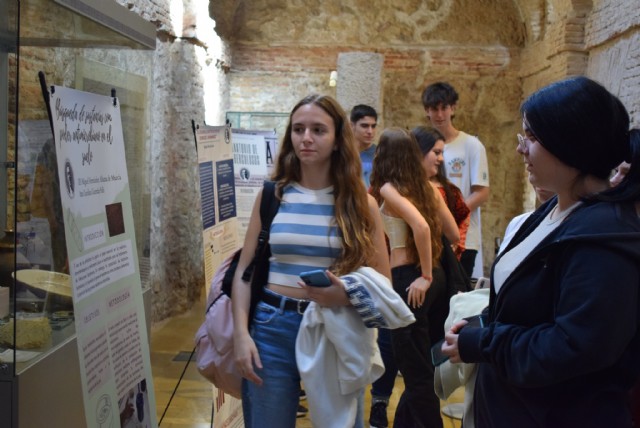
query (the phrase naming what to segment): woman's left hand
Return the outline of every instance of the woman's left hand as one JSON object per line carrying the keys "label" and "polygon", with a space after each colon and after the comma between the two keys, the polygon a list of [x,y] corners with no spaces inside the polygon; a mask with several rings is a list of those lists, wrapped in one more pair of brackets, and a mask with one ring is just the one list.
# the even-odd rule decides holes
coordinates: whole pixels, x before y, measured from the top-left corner
{"label": "woman's left hand", "polygon": [[326,271],[331,281],[331,286],[325,287],[309,286],[302,282],[297,282],[301,287],[307,291],[308,299],[315,302],[323,307],[342,306],[347,306],[351,304],[342,281],[330,271]]}
{"label": "woman's left hand", "polygon": [[417,307],[421,307],[426,297],[426,294],[431,285],[431,281],[421,276],[414,280],[407,289],[408,293],[407,297],[407,301],[408,305],[415,308]]}

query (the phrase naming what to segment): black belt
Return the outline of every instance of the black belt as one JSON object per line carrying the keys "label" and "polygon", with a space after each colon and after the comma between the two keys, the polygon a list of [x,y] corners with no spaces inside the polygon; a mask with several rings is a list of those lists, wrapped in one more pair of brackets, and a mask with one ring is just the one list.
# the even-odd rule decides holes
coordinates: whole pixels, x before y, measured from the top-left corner
{"label": "black belt", "polygon": [[303,314],[311,301],[306,300],[296,299],[284,296],[278,296],[265,292],[262,297],[262,301],[271,306],[275,307],[280,308],[282,300],[284,300],[284,309],[287,310],[297,311],[299,314]]}

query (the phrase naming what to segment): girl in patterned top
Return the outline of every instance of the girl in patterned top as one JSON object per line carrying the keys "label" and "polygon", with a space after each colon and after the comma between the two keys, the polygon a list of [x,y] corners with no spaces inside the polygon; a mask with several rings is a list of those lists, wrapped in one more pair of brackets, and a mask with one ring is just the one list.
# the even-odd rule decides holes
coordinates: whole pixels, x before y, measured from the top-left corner
{"label": "girl in patterned top", "polygon": [[459,188],[448,180],[444,168],[444,160],[443,155],[445,138],[439,131],[434,128],[423,126],[417,126],[410,131],[417,140],[422,156],[422,163],[428,178],[438,189],[443,197],[449,209],[453,215],[459,230],[460,238],[454,249],[457,258],[460,259],[462,253],[465,249],[465,240],[467,231],[469,227],[470,215],[470,211]]}
{"label": "girl in patterned top", "polygon": [[[367,194],[360,178],[361,170],[358,151],[348,119],[339,104],[330,96],[310,95],[303,99],[293,108],[281,146],[273,178],[276,183],[276,196],[281,199],[280,207],[271,227],[270,243],[272,252],[269,277],[262,300],[257,304],[253,321],[249,330],[250,283],[242,281],[241,275],[254,253],[261,225],[259,212],[261,193],[255,202],[233,284],[234,346],[237,365],[243,377],[243,410],[246,427],[261,427],[294,428],[300,388],[300,378],[295,359],[295,342],[304,309],[310,300],[325,307],[350,305],[342,282],[338,277],[368,265],[389,278],[390,272],[381,220],[375,200]],[[298,278],[299,272],[319,268],[326,269],[332,285],[324,288],[305,286]],[[364,427],[364,421],[360,407],[354,427]]]}

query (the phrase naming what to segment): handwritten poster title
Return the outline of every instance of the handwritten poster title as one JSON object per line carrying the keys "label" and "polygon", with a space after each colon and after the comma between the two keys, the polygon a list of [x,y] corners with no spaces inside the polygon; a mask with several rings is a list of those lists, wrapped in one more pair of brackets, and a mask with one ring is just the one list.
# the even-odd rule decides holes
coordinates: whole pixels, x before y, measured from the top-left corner
{"label": "handwritten poster title", "polygon": [[76,144],[85,143],[87,144],[86,152],[82,152],[82,165],[91,164],[93,158],[93,154],[90,147],[91,143],[104,143],[113,144],[112,123],[113,119],[110,113],[98,109],[95,105],[91,106],[75,104],[71,107],[62,104],[62,100],[58,98],[55,104],[55,108],[54,119],[64,125],[58,128],[58,137],[59,144],[76,142]]}

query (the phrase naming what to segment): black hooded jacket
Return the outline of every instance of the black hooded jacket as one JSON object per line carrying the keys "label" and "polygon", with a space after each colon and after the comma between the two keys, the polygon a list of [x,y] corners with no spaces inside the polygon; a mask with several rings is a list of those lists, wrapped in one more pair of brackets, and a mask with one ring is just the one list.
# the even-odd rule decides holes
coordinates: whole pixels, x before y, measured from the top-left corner
{"label": "black hooded jacket", "polygon": [[[462,361],[479,363],[474,399],[476,427],[519,427],[631,427],[631,421],[627,403],[628,391],[640,373],[640,222],[633,204],[600,203],[583,203],[539,244],[508,277],[497,295],[492,288],[491,293],[487,328],[463,328],[457,340]],[[519,229],[505,252],[517,245],[541,222],[556,203],[556,197],[535,211]]]}

